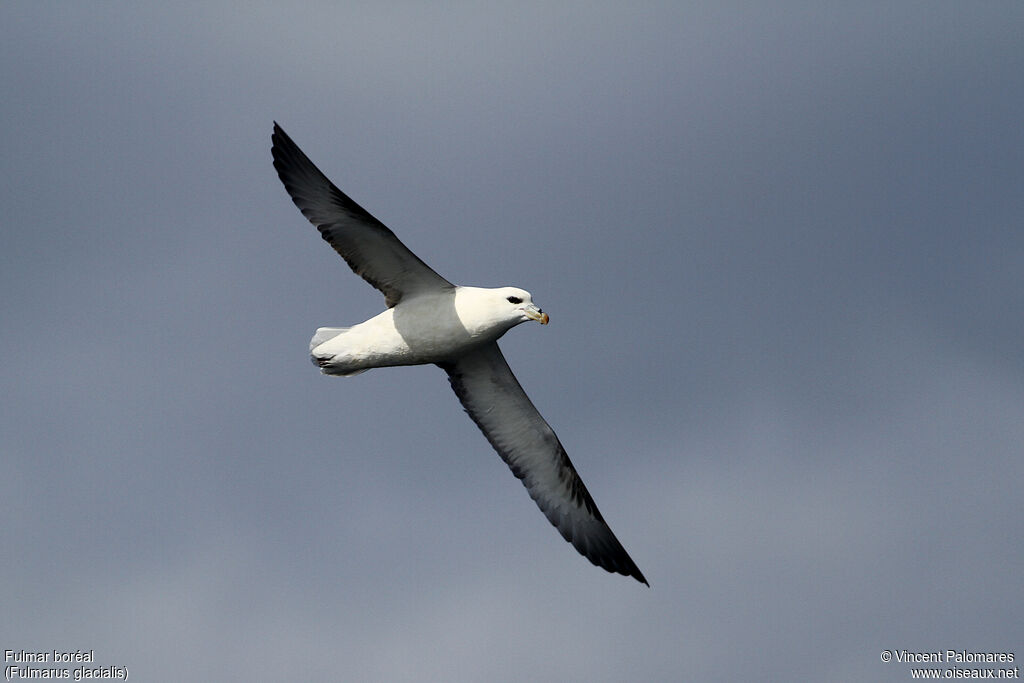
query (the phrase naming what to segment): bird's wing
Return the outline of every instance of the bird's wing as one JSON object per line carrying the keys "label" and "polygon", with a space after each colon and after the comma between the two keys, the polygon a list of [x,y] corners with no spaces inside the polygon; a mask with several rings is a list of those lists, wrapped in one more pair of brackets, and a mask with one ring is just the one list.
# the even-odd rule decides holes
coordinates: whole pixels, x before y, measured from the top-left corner
{"label": "bird's wing", "polygon": [[405,296],[416,292],[452,288],[451,284],[428,266],[412,252],[384,225],[335,186],[310,160],[275,121],[272,137],[273,164],[288,193],[301,211],[318,229],[323,237],[345,260],[353,270],[385,295],[388,307],[394,306]]}
{"label": "bird's wing", "polygon": [[448,374],[450,383],[464,408],[517,478],[522,480],[532,498],[565,539],[594,564],[610,571],[633,577],[647,585],[646,580],[606,523],[554,432],[534,406],[511,371],[497,344],[492,342],[449,363],[439,364]]}

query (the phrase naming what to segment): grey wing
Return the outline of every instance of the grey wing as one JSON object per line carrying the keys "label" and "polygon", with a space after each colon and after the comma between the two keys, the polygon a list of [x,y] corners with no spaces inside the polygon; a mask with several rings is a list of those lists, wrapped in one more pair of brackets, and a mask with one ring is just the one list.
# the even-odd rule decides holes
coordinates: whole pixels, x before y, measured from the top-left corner
{"label": "grey wing", "polygon": [[396,305],[405,294],[432,289],[451,288],[451,284],[428,266],[412,252],[384,225],[335,186],[310,160],[275,121],[272,137],[273,164],[288,193],[301,211],[318,229],[323,237],[344,259],[353,270],[385,295],[388,308]]}
{"label": "grey wing", "polygon": [[592,563],[609,571],[633,577],[647,585],[646,580],[606,523],[554,432],[534,406],[514,376],[496,343],[491,343],[452,362],[439,365],[448,373],[450,383],[465,409],[515,475],[522,480],[532,498],[565,539]]}

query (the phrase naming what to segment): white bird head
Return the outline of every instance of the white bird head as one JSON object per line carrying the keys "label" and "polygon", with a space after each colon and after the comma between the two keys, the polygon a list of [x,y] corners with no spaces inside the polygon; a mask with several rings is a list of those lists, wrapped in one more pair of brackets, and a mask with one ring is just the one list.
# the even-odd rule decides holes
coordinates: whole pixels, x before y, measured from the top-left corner
{"label": "white bird head", "polygon": [[533,303],[529,292],[515,287],[488,288],[466,287],[458,287],[456,294],[456,309],[462,324],[474,335],[482,333],[486,336],[490,336],[489,332],[499,330],[499,336],[512,327],[524,322],[536,321],[546,325],[549,321],[549,316]]}
{"label": "white bird head", "polygon": [[549,316],[533,303],[531,294],[524,290],[512,287],[505,287],[495,290],[498,296],[504,300],[512,314],[520,316],[517,323],[532,320],[545,324],[549,323]]}

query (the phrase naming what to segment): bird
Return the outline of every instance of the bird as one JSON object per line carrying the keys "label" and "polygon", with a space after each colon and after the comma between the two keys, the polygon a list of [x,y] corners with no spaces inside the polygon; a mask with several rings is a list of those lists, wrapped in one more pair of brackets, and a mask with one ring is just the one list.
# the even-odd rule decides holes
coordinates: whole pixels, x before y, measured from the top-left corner
{"label": "bird", "polygon": [[309,350],[312,362],[326,375],[351,377],[376,367],[434,364],[442,368],[463,408],[562,537],[595,566],[650,584],[609,527],[553,430],[537,410],[513,374],[496,341],[510,329],[524,322],[549,323],[549,315],[534,303],[530,293],[517,287],[489,288],[453,285],[408,249],[393,232],[332,183],[275,121],[271,138],[273,165],[293,203],[355,272],[384,295],[387,308],[381,313],[352,327],[320,327],[312,337]]}

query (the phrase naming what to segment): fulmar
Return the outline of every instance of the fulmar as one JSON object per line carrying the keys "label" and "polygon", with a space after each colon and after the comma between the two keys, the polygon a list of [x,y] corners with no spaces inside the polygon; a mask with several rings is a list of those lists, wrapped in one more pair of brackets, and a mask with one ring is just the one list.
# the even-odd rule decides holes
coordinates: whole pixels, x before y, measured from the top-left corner
{"label": "fulmar", "polygon": [[310,342],[310,358],[326,375],[351,376],[379,367],[435,363],[447,373],[451,386],[463,407],[552,524],[590,562],[606,570],[648,582],[604,520],[555,433],[533,405],[509,367],[496,341],[515,325],[532,320],[546,325],[550,318],[533,301],[529,292],[515,287],[484,288],[453,285],[409,250],[394,233],[339,189],[311,161],[275,121],[272,139],[273,165],[295,205],[356,273],[385,295],[387,310],[353,327],[321,327]]}

